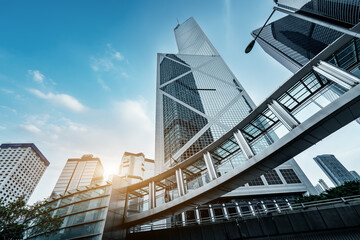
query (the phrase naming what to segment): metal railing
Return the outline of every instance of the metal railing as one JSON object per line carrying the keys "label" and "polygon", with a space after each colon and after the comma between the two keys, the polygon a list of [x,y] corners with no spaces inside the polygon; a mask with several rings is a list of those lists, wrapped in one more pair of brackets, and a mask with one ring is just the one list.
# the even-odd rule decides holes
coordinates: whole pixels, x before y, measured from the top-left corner
{"label": "metal railing", "polygon": [[243,219],[257,218],[261,217],[265,215],[280,214],[285,214],[291,212],[317,207],[328,206],[336,204],[347,204],[360,201],[360,195],[356,195],[354,196],[350,196],[331,199],[321,200],[302,203],[289,204],[288,206],[275,207],[269,208],[265,208],[246,211],[240,213],[224,214],[221,216],[207,217],[198,219],[196,218],[184,221],[171,222],[156,224],[147,224],[134,226],[129,229],[129,233],[133,233],[149,231],[165,229],[183,227],[202,224],[209,224],[221,222],[236,221]]}

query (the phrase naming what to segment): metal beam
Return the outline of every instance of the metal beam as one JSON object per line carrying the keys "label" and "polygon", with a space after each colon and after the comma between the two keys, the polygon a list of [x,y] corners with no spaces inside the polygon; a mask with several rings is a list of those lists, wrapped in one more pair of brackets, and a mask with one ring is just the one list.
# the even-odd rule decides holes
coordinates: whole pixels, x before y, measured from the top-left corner
{"label": "metal beam", "polygon": [[300,124],[298,120],[291,114],[279,103],[275,100],[271,100],[273,101],[268,105],[269,108],[277,117],[290,132],[293,128],[294,128]]}
{"label": "metal beam", "polygon": [[236,130],[238,131],[234,133],[234,136],[239,146],[244,154],[244,156],[248,159],[252,158],[255,155],[249,145],[247,141],[240,130]]}
{"label": "metal beam", "polygon": [[317,73],[321,74],[326,77],[330,80],[339,84],[347,89],[349,89],[355,86],[355,85],[359,84],[360,80],[359,78],[338,67],[335,66],[321,60],[318,66],[313,66],[314,71],[319,72]]}
{"label": "metal beam", "polygon": [[209,152],[207,152],[203,155],[204,159],[209,175],[210,179],[213,180],[217,178],[217,174],[212,160],[211,156]]}

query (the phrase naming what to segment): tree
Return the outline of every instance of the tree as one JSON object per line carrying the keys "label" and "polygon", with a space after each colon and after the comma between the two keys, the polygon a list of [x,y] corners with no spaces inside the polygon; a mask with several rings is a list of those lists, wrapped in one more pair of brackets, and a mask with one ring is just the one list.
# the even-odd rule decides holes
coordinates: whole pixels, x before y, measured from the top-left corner
{"label": "tree", "polygon": [[52,217],[51,208],[46,206],[45,202],[38,202],[33,205],[27,206],[23,196],[12,202],[6,204],[0,200],[0,239],[6,240],[11,239],[23,239],[25,231],[30,231],[31,235],[35,235],[39,233],[48,232],[56,229],[60,227],[63,221],[64,220],[57,216]]}
{"label": "tree", "polygon": [[311,195],[299,198],[296,202],[299,203],[309,202],[314,201],[323,200],[342,197],[358,195],[360,195],[360,182],[356,181],[348,181],[350,182],[345,182],[343,185],[327,190],[323,193],[319,195]]}

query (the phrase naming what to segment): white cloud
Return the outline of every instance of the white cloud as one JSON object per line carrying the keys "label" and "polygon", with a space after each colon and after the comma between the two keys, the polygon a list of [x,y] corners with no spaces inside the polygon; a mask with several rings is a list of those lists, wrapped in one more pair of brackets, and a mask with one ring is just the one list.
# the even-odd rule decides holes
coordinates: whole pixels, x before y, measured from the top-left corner
{"label": "white cloud", "polygon": [[5,93],[8,94],[12,94],[15,92],[13,90],[5,89],[6,88],[1,88],[0,90]]}
{"label": "white cloud", "polygon": [[64,107],[67,108],[72,111],[77,112],[83,112],[88,109],[75,98],[69,95],[65,94],[56,94],[49,92],[51,93],[46,94],[36,89],[29,89],[30,92],[39,98],[48,100],[56,104]]}
{"label": "white cloud", "polygon": [[41,132],[41,130],[39,128],[32,124],[23,124],[25,125],[20,125],[21,128],[25,129],[25,130],[30,132],[33,133],[37,134]]}
{"label": "white cloud", "polygon": [[91,57],[91,67],[95,72],[100,71],[104,71],[106,72],[112,70],[114,67],[114,65],[111,59],[105,57],[99,58]]}
{"label": "white cloud", "polygon": [[45,76],[38,70],[28,70],[28,72],[32,77],[35,82],[39,83],[43,83]]}
{"label": "white cloud", "polygon": [[118,60],[120,60],[120,61],[124,59],[124,57],[122,56],[120,52],[115,51],[113,54],[113,57]]}
{"label": "white cloud", "polygon": [[1,105],[0,107],[9,111],[14,112],[12,113],[16,113],[18,112],[14,109],[7,106]]}
{"label": "white cloud", "polygon": [[112,47],[111,44],[107,44],[107,48],[105,52],[98,57],[91,56],[90,61],[90,65],[93,71],[97,72],[99,71],[103,71],[108,72],[114,69],[117,62],[122,61],[125,59],[123,55]]}
{"label": "white cloud", "polygon": [[121,75],[126,78],[129,78],[129,76],[126,72],[122,72]]}
{"label": "white cloud", "polygon": [[7,128],[3,126],[0,126],[0,130],[6,130]]}
{"label": "white cloud", "polygon": [[110,89],[106,84],[101,78],[98,78],[97,81],[104,90],[109,91]]}

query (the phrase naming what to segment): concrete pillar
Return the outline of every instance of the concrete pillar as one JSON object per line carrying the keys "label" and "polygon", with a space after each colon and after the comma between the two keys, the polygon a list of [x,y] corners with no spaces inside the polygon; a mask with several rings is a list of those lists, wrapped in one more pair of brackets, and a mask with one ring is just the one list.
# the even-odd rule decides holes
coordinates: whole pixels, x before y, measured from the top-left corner
{"label": "concrete pillar", "polygon": [[180,167],[179,169],[177,169],[175,173],[176,175],[177,187],[179,194],[179,196],[183,196],[185,195],[185,191],[183,175],[182,170]]}
{"label": "concrete pillar", "polygon": [[328,79],[342,86],[347,89],[350,89],[356,85],[360,82],[360,79],[344,70],[328,63],[321,60],[318,66],[313,66],[313,70],[320,74],[324,76]]}
{"label": "concrete pillar", "polygon": [[156,207],[155,189],[155,185],[153,181],[149,182],[149,209],[152,209]]}
{"label": "concrete pillar", "polygon": [[290,131],[294,128],[300,124],[298,120],[290,113],[279,103],[275,100],[273,100],[268,106],[269,108],[276,116],[289,131]]}
{"label": "concrete pillar", "polygon": [[217,174],[212,160],[211,156],[209,152],[206,152],[203,157],[204,157],[204,159],[209,175],[210,179],[213,180],[217,178]]}
{"label": "concrete pillar", "polygon": [[234,133],[234,136],[239,146],[244,154],[244,156],[248,159],[252,158],[255,155],[249,145],[247,141],[239,129],[238,131]]}

